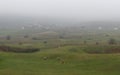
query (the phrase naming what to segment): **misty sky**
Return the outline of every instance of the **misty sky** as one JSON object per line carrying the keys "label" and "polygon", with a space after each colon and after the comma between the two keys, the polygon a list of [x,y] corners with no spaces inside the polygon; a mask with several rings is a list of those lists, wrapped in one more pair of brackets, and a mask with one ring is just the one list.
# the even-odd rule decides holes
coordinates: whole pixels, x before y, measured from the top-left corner
{"label": "misty sky", "polygon": [[41,16],[57,17],[68,18],[73,18],[89,20],[93,19],[110,20],[120,19],[120,0],[0,0],[0,14],[19,14],[24,15]]}

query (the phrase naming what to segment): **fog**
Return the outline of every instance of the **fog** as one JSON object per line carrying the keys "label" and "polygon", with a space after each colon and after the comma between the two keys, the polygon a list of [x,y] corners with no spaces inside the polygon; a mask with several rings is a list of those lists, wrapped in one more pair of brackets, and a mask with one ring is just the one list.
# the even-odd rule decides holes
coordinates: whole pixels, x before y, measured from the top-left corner
{"label": "fog", "polygon": [[0,0],[0,14],[3,15],[3,14],[6,15],[21,15],[28,16],[41,17],[41,16],[43,17],[56,18],[69,19],[85,21],[94,21],[99,20],[97,21],[102,20],[102,21],[106,20],[110,20],[119,21],[120,17],[120,9],[119,11],[120,5],[120,1],[118,0]]}

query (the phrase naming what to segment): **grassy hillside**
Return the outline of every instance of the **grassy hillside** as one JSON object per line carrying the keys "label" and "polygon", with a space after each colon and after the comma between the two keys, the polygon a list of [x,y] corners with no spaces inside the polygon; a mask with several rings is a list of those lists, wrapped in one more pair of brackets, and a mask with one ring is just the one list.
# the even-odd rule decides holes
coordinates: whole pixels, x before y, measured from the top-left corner
{"label": "grassy hillside", "polygon": [[[0,52],[0,74],[3,75],[118,75],[120,74],[119,69],[120,71],[120,55],[118,54],[91,54],[87,53],[84,51],[86,47],[82,47],[76,46],[74,47],[68,46],[64,47],[51,49],[48,49],[34,53],[10,53]],[[47,57],[47,59],[44,59],[44,57]]]}
{"label": "grassy hillside", "polygon": [[[71,28],[65,28],[61,29],[58,27],[59,28],[45,30],[47,29],[40,30],[38,29],[30,29],[20,30],[22,29],[16,30],[12,30],[8,29],[4,30],[0,30],[0,58],[0,74],[3,75],[120,75],[120,71],[119,73],[120,67],[120,41],[119,30],[101,30],[95,29],[91,27],[91,30],[88,26],[88,30],[87,28],[75,28],[69,27]],[[113,44],[109,44],[109,41],[112,37],[115,41],[116,42]],[[28,51],[36,49],[37,49],[37,51],[32,53]],[[9,40],[8,38],[9,35]]]}

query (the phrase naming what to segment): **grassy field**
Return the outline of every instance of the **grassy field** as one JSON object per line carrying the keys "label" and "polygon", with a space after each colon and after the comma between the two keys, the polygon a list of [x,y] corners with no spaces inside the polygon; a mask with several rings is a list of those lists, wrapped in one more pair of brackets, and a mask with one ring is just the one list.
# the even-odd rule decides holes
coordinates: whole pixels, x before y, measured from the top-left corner
{"label": "grassy field", "polygon": [[[56,32],[51,32],[49,33],[48,31],[43,33],[34,33],[30,34],[29,32],[29,37],[25,38],[24,39],[24,35],[27,35],[22,32],[26,32],[25,31],[21,32],[15,32],[9,33],[11,34],[11,38],[10,40],[6,40],[5,37],[6,35],[7,37],[8,33],[3,32],[1,33],[4,38],[0,38],[0,46],[5,46],[21,48],[36,48],[40,49],[40,51],[32,53],[23,53],[7,52],[1,51],[0,54],[0,75],[120,75],[120,71],[119,73],[120,67],[120,54],[119,37],[120,37],[117,32],[115,35],[115,32],[111,32],[110,31],[109,36],[104,36],[109,33],[98,32],[99,33],[85,32],[87,33],[82,32],[74,34],[74,33],[64,35],[64,37],[59,37],[60,34]],[[115,38],[117,40],[117,44],[113,45],[109,45],[107,41],[111,38]],[[31,38],[35,37],[38,38],[34,40]],[[100,43],[96,45],[96,42],[98,42]]]}
{"label": "grassy field", "polygon": [[[70,49],[74,47],[69,46],[65,47],[64,47],[52,49],[42,51],[34,53],[10,53],[0,52],[0,74],[3,75],[118,75],[120,74],[119,69],[120,71],[120,54],[89,54],[85,52],[84,53],[84,48],[77,47],[75,46],[74,48],[78,49],[73,51]],[[45,60],[44,61],[44,57],[49,57]],[[60,58],[61,60],[57,59]]]}

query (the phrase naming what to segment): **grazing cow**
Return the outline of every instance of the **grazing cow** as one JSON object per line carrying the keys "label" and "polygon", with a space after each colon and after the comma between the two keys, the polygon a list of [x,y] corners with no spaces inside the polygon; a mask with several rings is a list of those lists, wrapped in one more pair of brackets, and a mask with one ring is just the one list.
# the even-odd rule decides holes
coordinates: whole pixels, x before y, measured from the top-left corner
{"label": "grazing cow", "polygon": [[43,60],[47,60],[49,58],[47,57],[43,57]]}
{"label": "grazing cow", "polygon": [[57,56],[57,60],[62,64],[66,63],[65,62],[62,58],[58,57]]}
{"label": "grazing cow", "polygon": [[66,62],[63,60],[60,61],[62,65],[63,64]]}

